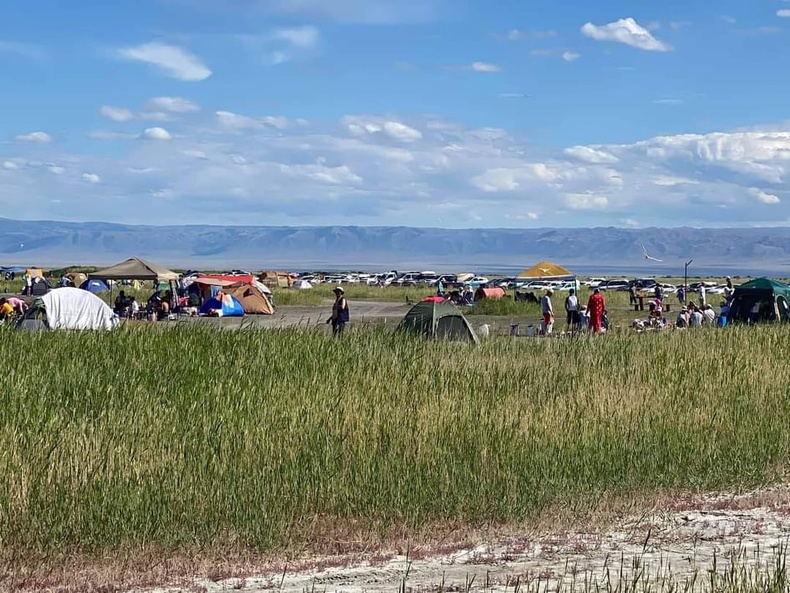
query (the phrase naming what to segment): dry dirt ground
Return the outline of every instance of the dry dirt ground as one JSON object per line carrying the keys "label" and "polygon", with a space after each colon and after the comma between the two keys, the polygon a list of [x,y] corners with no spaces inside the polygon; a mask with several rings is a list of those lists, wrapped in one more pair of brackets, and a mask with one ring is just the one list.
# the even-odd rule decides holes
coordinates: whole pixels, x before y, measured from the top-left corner
{"label": "dry dirt ground", "polygon": [[[174,326],[180,323],[201,323],[214,324],[226,329],[237,329],[250,326],[272,328],[300,327],[305,328],[328,329],[325,322],[331,313],[332,300],[327,300],[322,306],[286,306],[278,307],[274,315],[249,315],[239,318],[180,317],[177,321],[164,322],[169,326]],[[351,316],[350,328],[384,324],[388,327],[395,327],[412,306],[404,302],[372,301],[349,301]],[[506,335],[510,332],[510,324],[519,323],[523,334],[527,325],[538,323],[537,319],[523,317],[506,317],[470,315],[466,317],[476,331],[483,324],[489,325],[492,333]]]}
{"label": "dry dirt ground", "polygon": [[250,593],[274,590],[292,592],[319,591],[365,592],[426,591],[504,591],[533,590],[539,585],[541,591],[571,590],[595,583],[601,586],[640,575],[643,583],[671,578],[680,584],[697,574],[698,583],[707,579],[709,570],[725,571],[735,558],[737,566],[770,568],[775,564],[777,551],[787,544],[790,533],[790,488],[780,487],[740,495],[720,494],[674,499],[643,515],[622,518],[606,529],[522,534],[441,549],[419,549],[408,555],[402,553],[304,558],[291,564],[272,565],[256,574],[222,580],[196,579],[179,587],[153,589],[158,593],[181,591],[242,591]]}

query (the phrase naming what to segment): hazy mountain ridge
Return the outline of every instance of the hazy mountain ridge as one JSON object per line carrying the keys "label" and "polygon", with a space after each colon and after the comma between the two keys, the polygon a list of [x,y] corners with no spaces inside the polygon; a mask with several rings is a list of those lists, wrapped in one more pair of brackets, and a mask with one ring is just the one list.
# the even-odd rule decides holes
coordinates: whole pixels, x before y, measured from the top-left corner
{"label": "hazy mountain ridge", "polygon": [[628,229],[624,228],[458,229],[341,226],[301,227],[212,226],[206,225],[156,226],[0,219],[0,256],[5,264],[38,263],[42,265],[87,264],[108,264],[133,255],[149,258],[173,266],[189,266],[212,264],[270,266],[319,266],[366,265],[376,267],[422,263],[529,265],[543,258],[569,264],[643,265],[641,241],[652,255],[666,261],[655,266],[675,268],[690,257],[710,265],[743,264],[785,266],[790,260],[790,227],[717,229],[673,228]]}

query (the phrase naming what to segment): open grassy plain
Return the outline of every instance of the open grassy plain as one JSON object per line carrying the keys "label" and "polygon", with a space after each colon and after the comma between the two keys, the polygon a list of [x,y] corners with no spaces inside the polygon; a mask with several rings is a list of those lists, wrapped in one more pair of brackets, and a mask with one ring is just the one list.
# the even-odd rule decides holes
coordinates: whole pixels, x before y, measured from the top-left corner
{"label": "open grassy plain", "polygon": [[405,338],[380,329],[354,329],[335,342],[323,332],[289,329],[222,332],[200,325],[180,324],[168,331],[132,326],[113,333],[3,333],[0,348],[5,365],[0,384],[0,577],[6,585],[74,559],[126,558],[154,550],[165,556],[182,554],[217,559],[232,554],[284,554],[382,545],[396,537],[416,541],[488,526],[528,525],[547,520],[585,522],[613,504],[635,505],[674,493],[740,490],[784,481],[790,450],[790,372],[785,355],[790,328],[777,326],[553,339],[491,339],[478,347]]}

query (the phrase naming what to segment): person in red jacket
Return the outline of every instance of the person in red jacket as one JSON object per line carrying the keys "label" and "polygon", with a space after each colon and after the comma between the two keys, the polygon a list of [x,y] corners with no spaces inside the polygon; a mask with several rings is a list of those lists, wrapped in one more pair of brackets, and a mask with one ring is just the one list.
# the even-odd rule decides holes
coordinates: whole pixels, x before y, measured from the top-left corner
{"label": "person in red jacket", "polygon": [[593,293],[588,300],[588,306],[587,306],[590,318],[589,324],[590,330],[594,333],[601,333],[605,309],[605,301],[598,288],[595,288]]}

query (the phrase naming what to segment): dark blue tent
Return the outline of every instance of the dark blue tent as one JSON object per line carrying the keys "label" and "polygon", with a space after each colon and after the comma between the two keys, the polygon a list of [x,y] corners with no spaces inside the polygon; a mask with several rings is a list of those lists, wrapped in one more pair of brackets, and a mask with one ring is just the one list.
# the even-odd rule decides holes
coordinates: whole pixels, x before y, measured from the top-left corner
{"label": "dark blue tent", "polygon": [[92,293],[96,294],[104,292],[109,291],[109,288],[105,282],[99,279],[88,279],[80,285],[80,288],[88,291]]}

